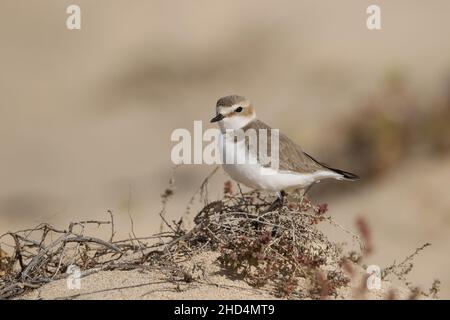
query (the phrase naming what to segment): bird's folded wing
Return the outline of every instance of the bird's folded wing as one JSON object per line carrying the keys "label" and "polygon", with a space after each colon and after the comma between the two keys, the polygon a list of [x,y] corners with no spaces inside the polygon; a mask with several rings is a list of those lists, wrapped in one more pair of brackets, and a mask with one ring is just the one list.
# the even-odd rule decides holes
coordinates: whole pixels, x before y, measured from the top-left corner
{"label": "bird's folded wing", "polygon": [[[299,145],[296,144],[285,135],[279,132],[279,169],[282,171],[288,171],[300,173],[311,173],[320,170],[328,170],[328,168],[304,152]],[[265,129],[267,134],[267,154],[269,157],[273,157],[272,150],[271,132],[272,128],[263,122],[258,120],[254,120],[244,128],[244,131],[251,129],[255,129],[260,136],[261,132],[260,129]],[[272,163],[264,163],[264,167],[270,167]],[[260,155],[257,151],[258,160],[260,160]],[[256,146],[260,151],[260,145]],[[251,147],[247,144],[248,148],[251,149]]]}

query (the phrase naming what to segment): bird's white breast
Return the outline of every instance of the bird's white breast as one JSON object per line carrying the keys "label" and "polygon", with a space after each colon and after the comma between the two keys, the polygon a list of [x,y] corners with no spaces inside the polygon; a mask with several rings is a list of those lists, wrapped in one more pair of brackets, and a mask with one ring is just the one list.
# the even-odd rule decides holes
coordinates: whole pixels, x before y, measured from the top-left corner
{"label": "bird's white breast", "polygon": [[325,178],[333,178],[335,174],[328,171],[319,171],[312,173],[295,173],[287,171],[281,171],[274,169],[261,166],[258,162],[255,154],[249,153],[247,150],[244,139],[236,142],[232,136],[221,133],[219,141],[219,147],[222,155],[223,167],[226,172],[235,180],[251,188],[262,190],[277,191],[296,188],[304,188],[316,181]]}

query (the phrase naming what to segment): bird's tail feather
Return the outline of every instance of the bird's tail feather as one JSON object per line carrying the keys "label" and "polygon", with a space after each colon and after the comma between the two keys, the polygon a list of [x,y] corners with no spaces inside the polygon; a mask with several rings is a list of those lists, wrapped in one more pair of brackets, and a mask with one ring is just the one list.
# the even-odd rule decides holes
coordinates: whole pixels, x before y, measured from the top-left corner
{"label": "bird's tail feather", "polygon": [[348,172],[338,169],[332,168],[328,168],[328,169],[341,175],[343,180],[347,180],[352,181],[359,180],[360,178],[358,175]]}
{"label": "bird's tail feather", "polygon": [[325,168],[338,174],[343,178],[337,178],[340,180],[345,180],[352,181],[359,180],[360,178],[358,175],[348,172],[338,169],[332,168],[325,164],[321,162],[320,162],[307,153],[305,152],[303,152],[305,155],[313,161],[317,163]]}

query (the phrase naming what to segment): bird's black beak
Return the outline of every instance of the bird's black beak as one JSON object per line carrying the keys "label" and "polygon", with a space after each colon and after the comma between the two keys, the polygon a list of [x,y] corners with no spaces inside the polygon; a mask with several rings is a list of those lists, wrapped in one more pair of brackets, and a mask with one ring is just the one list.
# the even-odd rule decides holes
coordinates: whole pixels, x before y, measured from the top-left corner
{"label": "bird's black beak", "polygon": [[220,121],[225,118],[225,116],[221,114],[217,114],[215,117],[210,120],[211,123]]}

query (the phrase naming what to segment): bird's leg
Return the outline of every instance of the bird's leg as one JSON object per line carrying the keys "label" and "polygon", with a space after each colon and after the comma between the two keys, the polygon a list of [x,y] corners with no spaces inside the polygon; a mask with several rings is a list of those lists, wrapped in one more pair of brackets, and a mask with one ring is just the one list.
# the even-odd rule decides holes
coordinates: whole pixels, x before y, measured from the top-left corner
{"label": "bird's leg", "polygon": [[279,208],[283,206],[284,200],[284,199],[286,195],[285,191],[282,190],[276,193],[277,198],[276,199],[269,207],[265,212],[269,212]]}
{"label": "bird's leg", "polygon": [[281,192],[277,192],[277,196],[280,200],[281,204],[285,203],[284,202],[284,198],[286,197],[286,192],[283,190],[279,191]]}
{"label": "bird's leg", "polygon": [[246,204],[247,207],[247,202],[243,193],[241,187],[239,183],[237,183],[237,186],[239,190],[241,197],[242,201]]}
{"label": "bird's leg", "polygon": [[[275,209],[276,208],[282,207],[284,203],[284,199],[286,195],[285,191],[281,190],[281,191],[276,193],[277,197],[277,198],[275,201],[266,212],[269,212]],[[276,224],[272,229],[271,236],[276,238],[278,231],[279,217],[278,215],[274,218],[276,218]]]}

